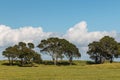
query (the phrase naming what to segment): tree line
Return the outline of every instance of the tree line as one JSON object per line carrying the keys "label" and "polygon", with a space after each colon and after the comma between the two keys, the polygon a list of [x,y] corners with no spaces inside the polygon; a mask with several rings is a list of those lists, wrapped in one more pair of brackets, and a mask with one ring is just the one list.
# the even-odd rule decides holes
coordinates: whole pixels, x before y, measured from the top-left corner
{"label": "tree line", "polygon": [[[35,47],[38,47],[39,48],[41,53],[43,54],[47,54],[47,55],[51,56],[52,60],[55,66],[56,65],[58,64],[58,60],[61,60],[66,57],[67,58],[70,65],[72,64],[73,58],[80,58],[81,56],[81,54],[78,48],[72,43],[71,43],[65,39],[61,39],[56,37],[52,37],[50,38],[41,40],[39,44]],[[117,42],[113,37],[105,36],[103,38],[98,41],[94,41],[91,43],[89,43],[88,48],[87,54],[89,55],[91,59],[95,61],[96,64],[100,63],[100,64],[105,62],[105,60],[109,60],[111,64],[113,62],[114,58],[118,58],[120,54],[120,43]],[[10,46],[6,48],[3,52],[3,56],[7,57],[10,65],[12,65],[16,63],[19,65],[23,66],[28,65],[33,65],[33,63],[38,63],[38,64],[42,62],[42,60],[41,55],[34,50],[35,46],[34,45],[33,43],[27,43],[27,44],[24,42],[19,42],[19,43],[13,46]]]}
{"label": "tree line", "polygon": [[[52,57],[52,59],[54,63],[54,65],[57,65],[58,59],[62,59],[61,60],[65,57],[67,57],[71,66],[73,58],[77,58],[81,57],[81,55],[78,48],[75,45],[64,39],[62,39],[51,37],[53,38],[49,38],[45,40],[45,39],[40,42],[37,47],[40,48],[40,52],[44,54],[46,54]],[[17,62],[18,64],[22,66],[29,65],[33,65],[33,63],[40,63],[42,60],[41,55],[39,53],[35,52],[34,47],[35,47],[33,43],[29,43],[27,44],[24,42],[19,42],[19,43],[13,46],[7,47],[3,52],[3,56],[7,57],[10,65],[12,65]]]}

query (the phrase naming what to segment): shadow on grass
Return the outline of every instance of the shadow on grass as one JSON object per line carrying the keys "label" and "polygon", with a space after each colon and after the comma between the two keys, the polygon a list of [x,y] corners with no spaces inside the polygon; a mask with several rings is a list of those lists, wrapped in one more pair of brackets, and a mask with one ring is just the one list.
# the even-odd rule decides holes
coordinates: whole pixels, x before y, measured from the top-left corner
{"label": "shadow on grass", "polygon": [[20,63],[16,63],[10,64],[6,62],[5,62],[3,63],[2,64],[2,65],[9,66],[13,66],[26,67],[39,67],[37,65],[33,64],[27,64],[21,65]]}
{"label": "shadow on grass", "polygon": [[97,64],[95,62],[91,61],[86,61],[86,64],[88,65]]}
{"label": "shadow on grass", "polygon": [[17,65],[20,67],[39,67],[37,65],[31,64],[27,64],[23,65]]}
{"label": "shadow on grass", "polygon": [[[56,65],[61,66],[69,66],[70,64],[70,63],[66,61],[62,62],[58,62],[58,64]],[[77,64],[73,63],[70,65],[75,65]]]}
{"label": "shadow on grass", "polygon": [[11,64],[7,63],[2,63],[2,65],[9,66],[18,66],[18,64],[16,63]]}
{"label": "shadow on grass", "polygon": [[[57,65],[58,66],[68,66],[71,64],[69,62],[67,61],[63,61],[61,62],[57,62],[56,66]],[[54,62],[52,61],[43,61],[42,64],[47,65],[54,65]],[[70,65],[75,65],[77,64],[73,63]]]}

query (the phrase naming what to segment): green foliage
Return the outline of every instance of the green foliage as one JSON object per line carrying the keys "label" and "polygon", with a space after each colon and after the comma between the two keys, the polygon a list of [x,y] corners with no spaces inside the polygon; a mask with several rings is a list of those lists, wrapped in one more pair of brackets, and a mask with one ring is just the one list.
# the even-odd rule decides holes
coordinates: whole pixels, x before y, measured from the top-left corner
{"label": "green foliage", "polygon": [[57,64],[57,62],[58,58],[62,58],[60,59],[64,58],[65,55],[69,60],[70,64],[72,63],[72,59],[75,57],[76,58],[77,56],[77,58],[81,57],[81,56],[78,49],[75,45],[64,39],[54,38],[49,38],[46,40],[42,40],[40,44],[38,46],[41,50],[41,52],[45,53],[51,56],[55,65]]}
{"label": "green foliage", "polygon": [[119,49],[120,51],[120,46],[118,44],[114,39],[114,38],[108,36],[104,36],[102,39],[101,38],[99,42],[95,42],[95,41],[91,43],[88,45],[89,49],[87,53],[90,55],[90,58],[94,59],[96,63],[103,63],[105,59],[108,60],[110,60],[111,64],[113,61],[114,57],[118,58],[117,57],[120,53]]}
{"label": "green foliage", "polygon": [[28,43],[28,47],[31,49],[35,48],[34,47],[34,44],[32,43]]}
{"label": "green foliage", "polygon": [[[19,42],[18,45],[17,45],[10,47],[6,48],[4,52],[3,50],[3,56],[7,57],[9,61],[9,64],[12,65],[13,65],[13,63],[17,61],[17,64],[20,59],[21,60],[20,63],[21,66],[31,65],[32,67],[33,62],[38,63],[40,63],[42,61],[41,57],[42,56],[33,50],[34,46],[34,44],[33,43],[29,43],[27,44],[23,42]],[[17,60],[18,58],[18,61]]]}
{"label": "green foliage", "polygon": [[3,55],[8,58],[9,64],[12,65],[13,65],[14,58],[15,60],[18,55],[17,52],[18,54],[18,48],[17,50],[16,46],[12,46],[14,47],[9,47],[4,50],[6,51],[3,51]]}
{"label": "green foliage", "polygon": [[36,52],[34,55],[33,60],[34,63],[38,63],[38,64],[42,63],[42,60],[41,55]]}

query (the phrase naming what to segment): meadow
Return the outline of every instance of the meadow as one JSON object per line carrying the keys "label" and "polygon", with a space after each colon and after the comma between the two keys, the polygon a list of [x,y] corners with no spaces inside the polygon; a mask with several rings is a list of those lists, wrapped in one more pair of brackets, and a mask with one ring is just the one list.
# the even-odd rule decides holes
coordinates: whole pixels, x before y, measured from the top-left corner
{"label": "meadow", "polygon": [[13,66],[2,65],[7,61],[0,61],[0,80],[120,80],[120,63],[118,62],[111,63],[97,64],[86,64],[86,61],[74,61],[74,65],[56,65],[58,66],[52,65],[38,64],[37,63],[35,67],[20,67],[15,65]]}

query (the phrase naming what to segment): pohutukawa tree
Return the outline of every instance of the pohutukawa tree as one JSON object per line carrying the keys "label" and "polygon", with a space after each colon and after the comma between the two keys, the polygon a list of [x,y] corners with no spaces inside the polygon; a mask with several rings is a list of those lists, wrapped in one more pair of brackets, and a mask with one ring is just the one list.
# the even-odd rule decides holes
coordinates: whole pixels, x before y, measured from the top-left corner
{"label": "pohutukawa tree", "polygon": [[81,56],[78,49],[75,45],[64,39],[54,38],[49,38],[46,40],[41,40],[40,44],[37,46],[42,50],[39,50],[43,53],[47,54],[51,56],[54,63],[56,66],[58,58],[63,58],[63,56],[65,56],[69,59],[70,65],[72,63],[72,59],[75,57],[76,58],[77,56],[77,58],[81,57]]}

